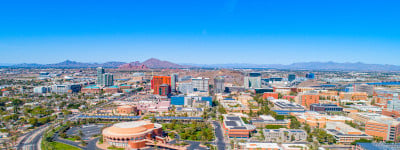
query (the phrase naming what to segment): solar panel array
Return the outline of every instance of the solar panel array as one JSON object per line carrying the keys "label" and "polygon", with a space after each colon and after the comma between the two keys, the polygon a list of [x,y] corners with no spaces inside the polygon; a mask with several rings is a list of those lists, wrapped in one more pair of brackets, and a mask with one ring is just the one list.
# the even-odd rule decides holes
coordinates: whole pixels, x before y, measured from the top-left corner
{"label": "solar panel array", "polygon": [[242,120],[241,119],[240,117],[226,117],[227,120],[238,121]]}
{"label": "solar panel array", "polygon": [[228,126],[237,126],[239,125],[235,122],[237,121],[225,121],[225,124]]}

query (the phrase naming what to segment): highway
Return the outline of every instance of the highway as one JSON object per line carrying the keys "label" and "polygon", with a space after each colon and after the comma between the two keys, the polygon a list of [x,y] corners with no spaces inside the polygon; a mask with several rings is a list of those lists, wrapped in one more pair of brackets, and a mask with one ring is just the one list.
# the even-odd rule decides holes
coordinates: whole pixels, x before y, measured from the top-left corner
{"label": "highway", "polygon": [[[49,123],[31,131],[25,134],[25,136],[17,145],[17,150],[41,150],[40,146],[41,140],[41,138],[48,127],[50,127],[51,124]],[[71,117],[66,120],[71,120],[75,119],[78,115],[75,115]],[[59,125],[59,123],[56,123],[54,127],[60,126]],[[64,122],[66,122],[65,120]]]}
{"label": "highway", "polygon": [[42,150],[40,149],[40,145],[41,137],[42,137],[44,132],[49,126],[50,125],[45,125],[41,127],[32,131],[27,133],[27,134],[20,142],[17,146],[17,149],[20,150]]}

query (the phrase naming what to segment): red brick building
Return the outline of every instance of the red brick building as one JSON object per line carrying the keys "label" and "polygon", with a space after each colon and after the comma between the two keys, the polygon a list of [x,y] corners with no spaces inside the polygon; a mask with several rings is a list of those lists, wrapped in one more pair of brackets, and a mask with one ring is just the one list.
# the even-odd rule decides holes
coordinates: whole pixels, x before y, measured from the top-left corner
{"label": "red brick building", "polygon": [[303,95],[298,95],[301,97],[299,97],[300,99],[299,104],[300,104],[305,107],[308,108],[309,108],[311,104],[315,103],[319,103],[319,95],[315,94],[305,94]]}
{"label": "red brick building", "polygon": [[153,94],[157,94],[158,95],[160,94],[160,90],[159,90],[161,85],[166,84],[170,87],[171,85],[171,77],[169,76],[153,76],[153,79],[151,81],[151,89],[153,89]]}
{"label": "red brick building", "polygon": [[266,92],[263,94],[263,98],[265,99],[269,99],[267,98],[271,97],[275,99],[278,99],[278,95],[280,94],[273,92]]}

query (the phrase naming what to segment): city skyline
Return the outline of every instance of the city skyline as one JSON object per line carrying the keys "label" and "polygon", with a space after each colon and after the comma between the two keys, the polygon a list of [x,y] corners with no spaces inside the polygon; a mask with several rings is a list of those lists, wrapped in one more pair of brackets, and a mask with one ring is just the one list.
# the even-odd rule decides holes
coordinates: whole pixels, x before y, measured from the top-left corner
{"label": "city skyline", "polygon": [[397,18],[400,12],[396,7],[399,2],[355,1],[349,2],[345,1],[323,2],[312,0],[299,2],[295,1],[279,1],[281,2],[228,0],[221,1],[183,2],[173,1],[165,2],[161,1],[145,2],[141,1],[123,2],[87,1],[83,2],[77,1],[59,2],[45,1],[41,3],[26,1],[3,2],[0,6],[0,53],[0,63],[16,64],[23,63],[31,63],[48,64],[71,60],[81,62],[97,62],[120,61],[124,62],[143,61],[149,58],[156,58],[176,63],[211,64],[241,63],[260,64],[288,64],[300,62],[361,62],[371,64],[387,64],[400,65],[397,59],[400,55],[400,30],[397,28],[400,22]]}

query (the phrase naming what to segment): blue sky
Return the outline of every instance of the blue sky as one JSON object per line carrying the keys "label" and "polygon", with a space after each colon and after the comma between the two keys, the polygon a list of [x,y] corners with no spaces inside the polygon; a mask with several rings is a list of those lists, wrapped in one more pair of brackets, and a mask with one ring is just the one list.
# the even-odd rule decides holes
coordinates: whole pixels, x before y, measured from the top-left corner
{"label": "blue sky", "polygon": [[39,0],[35,1],[15,0],[5,0],[0,2],[0,63],[57,63],[67,59],[84,62],[131,61],[142,61],[152,57],[179,63],[219,64],[226,63],[289,64],[295,62],[323,61],[348,62],[357,62],[400,65],[400,8],[400,1],[370,0],[238,0],[203,0],[199,1],[171,0],[112,0],[56,0]]}

